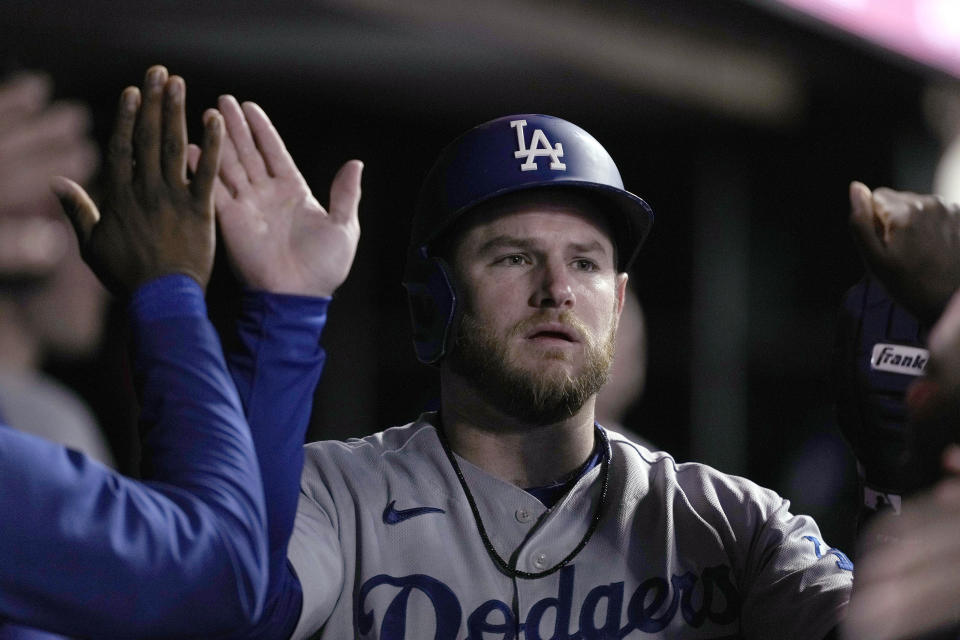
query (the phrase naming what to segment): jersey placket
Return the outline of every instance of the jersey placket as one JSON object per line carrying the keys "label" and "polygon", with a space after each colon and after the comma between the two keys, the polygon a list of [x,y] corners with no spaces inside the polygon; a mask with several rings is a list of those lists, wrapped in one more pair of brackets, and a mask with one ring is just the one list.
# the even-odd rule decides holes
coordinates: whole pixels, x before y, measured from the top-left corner
{"label": "jersey placket", "polygon": [[[499,554],[519,570],[534,573],[549,569],[569,554],[585,535],[600,497],[600,465],[591,470],[579,480],[564,498],[550,509],[524,490],[497,479],[459,458],[466,480],[473,494],[490,539]],[[514,594],[502,594],[503,601],[511,604],[517,639],[539,636],[536,632],[530,636],[525,629],[528,624],[538,625],[563,587],[561,571],[540,578],[534,579],[513,578]]]}

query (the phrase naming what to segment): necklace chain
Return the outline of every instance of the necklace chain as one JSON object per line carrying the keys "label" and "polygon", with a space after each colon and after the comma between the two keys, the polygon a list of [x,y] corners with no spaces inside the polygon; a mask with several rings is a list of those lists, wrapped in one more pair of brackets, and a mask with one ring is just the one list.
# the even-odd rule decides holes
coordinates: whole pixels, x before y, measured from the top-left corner
{"label": "necklace chain", "polygon": [[603,429],[598,426],[595,430],[600,437],[603,449],[601,465],[602,485],[597,507],[589,527],[584,536],[570,554],[553,566],[541,572],[528,572],[517,569],[515,565],[507,562],[499,555],[488,536],[475,500],[466,482],[465,478],[446,437],[442,423],[437,432],[445,453],[452,466],[459,481],[474,517],[480,537],[489,556],[500,571],[511,578],[535,579],[550,575],[558,571],[572,561],[577,554],[585,547],[597,528],[605,510],[609,480],[609,468],[612,455],[609,441]]}

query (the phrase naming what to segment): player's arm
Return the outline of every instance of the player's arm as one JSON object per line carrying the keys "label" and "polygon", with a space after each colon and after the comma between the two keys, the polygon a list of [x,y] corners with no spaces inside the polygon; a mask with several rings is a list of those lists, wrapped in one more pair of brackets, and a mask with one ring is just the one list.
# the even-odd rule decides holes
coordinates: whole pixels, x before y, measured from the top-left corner
{"label": "player's arm", "polygon": [[266,586],[266,530],[262,490],[253,445],[216,336],[205,316],[202,293],[212,266],[214,237],[212,193],[223,126],[220,117],[207,118],[202,151],[194,181],[187,182],[183,81],[159,66],[150,70],[142,93],[133,87],[124,91],[109,151],[106,197],[99,210],[77,184],[60,178],[54,187],[80,238],[81,251],[98,276],[117,294],[129,296],[135,346],[135,371],[149,433],[145,445],[152,455],[156,480],[147,484],[130,480],[59,446],[4,429],[0,431],[0,514],[0,615],[15,622],[88,637],[217,637],[252,624],[261,612]]}
{"label": "player's arm", "polygon": [[941,420],[908,421],[902,394],[914,376],[878,371],[869,351],[879,342],[909,347],[910,354],[926,355],[920,350],[927,331],[938,319],[951,296],[960,286],[960,207],[936,197],[881,188],[872,191],[856,181],[850,185],[851,227],[866,266],[894,301],[890,303],[879,286],[873,283],[874,292],[867,290],[860,305],[858,330],[849,332],[840,348],[858,347],[860,363],[848,362],[845,369],[854,401],[844,403],[849,409],[840,412],[841,424],[861,463],[863,474],[881,497],[888,492],[905,494],[931,485],[939,475],[939,459],[944,446],[960,439],[960,429]]}
{"label": "player's arm", "polygon": [[[940,458],[947,451],[945,471],[956,475],[960,469],[952,455],[957,449],[945,445],[960,441],[960,427],[955,419],[960,402],[960,304],[954,294],[960,284],[960,207],[935,197],[878,189],[872,192],[859,182],[851,184],[851,226],[868,269],[881,280],[893,298],[927,326],[937,322],[929,336],[929,359],[924,376],[908,387],[904,401],[909,407],[909,421],[904,424],[913,464],[911,475],[927,475],[924,485],[928,486],[941,467]],[[957,481],[949,478],[916,498],[904,500],[900,516],[888,514],[879,518],[862,534],[857,579],[844,634],[848,638],[910,638],[935,628],[959,623],[960,583],[958,568],[960,552],[955,531],[960,523]]]}
{"label": "player's arm", "polygon": [[[262,472],[267,508],[270,549],[270,586],[263,621],[250,637],[288,637],[300,614],[301,598],[299,581],[287,563],[287,548],[297,510],[305,433],[309,422],[314,391],[325,359],[319,340],[332,294],[348,276],[359,238],[358,210],[362,164],[357,161],[346,162],[332,182],[328,210],[318,203],[265,112],[252,102],[241,105],[231,96],[222,96],[217,104],[226,124],[219,178],[215,188],[217,217],[232,268],[245,287],[237,325],[240,349],[227,357],[251,427]],[[195,162],[199,149],[192,148],[191,163]]]}
{"label": "player's arm", "polygon": [[729,513],[739,531],[736,538],[741,547],[737,555],[743,562],[734,568],[741,599],[741,635],[745,638],[763,640],[769,638],[826,639],[842,618],[850,596],[854,567],[849,558],[839,549],[831,547],[811,517],[789,512],[790,503],[768,489],[755,488],[754,501],[741,490],[720,496],[720,504],[744,504]]}
{"label": "player's arm", "polygon": [[[953,445],[945,450],[942,461],[947,477],[930,490],[904,502],[900,516],[884,515],[873,522],[865,538],[873,543],[866,546],[859,560],[854,592],[845,624],[845,639],[891,640],[914,638],[937,629],[942,633],[949,628],[954,633],[934,636],[956,638],[960,633],[960,523],[960,447]],[[930,360],[925,377],[911,388],[907,398],[914,417],[921,420],[947,415],[955,427],[960,403],[960,293],[955,295],[929,337]]]}
{"label": "player's arm", "polygon": [[[11,621],[71,635],[126,638],[217,636],[255,621],[261,610],[267,583],[265,514],[253,446],[214,331],[205,318],[202,293],[194,281],[182,276],[172,276],[139,289],[130,306],[135,346],[134,368],[142,391],[143,421],[150,430],[144,448],[152,450],[157,480],[146,484],[126,478],[74,451],[7,428],[0,429],[0,514],[0,613]],[[175,290],[176,303],[168,293]]]}

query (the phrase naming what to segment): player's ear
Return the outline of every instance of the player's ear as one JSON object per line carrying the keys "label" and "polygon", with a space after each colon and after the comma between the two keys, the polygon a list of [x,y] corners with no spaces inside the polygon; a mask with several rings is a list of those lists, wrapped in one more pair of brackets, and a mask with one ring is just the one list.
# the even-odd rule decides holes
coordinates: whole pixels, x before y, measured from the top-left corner
{"label": "player's ear", "polygon": [[617,317],[619,318],[622,312],[625,302],[627,282],[629,277],[627,273],[623,272],[617,274],[615,283],[617,300],[616,311]]}

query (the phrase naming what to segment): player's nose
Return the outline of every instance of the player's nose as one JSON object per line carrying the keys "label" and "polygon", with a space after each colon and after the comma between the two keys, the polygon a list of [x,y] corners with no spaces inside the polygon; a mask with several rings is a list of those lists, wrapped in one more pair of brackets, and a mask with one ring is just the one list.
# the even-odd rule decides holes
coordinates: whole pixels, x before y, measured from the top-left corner
{"label": "player's nose", "polygon": [[535,286],[530,302],[532,306],[539,308],[572,308],[576,302],[571,275],[568,271],[566,265],[559,261],[550,260],[542,262],[535,271]]}

